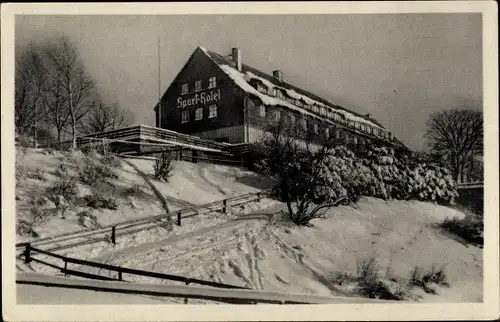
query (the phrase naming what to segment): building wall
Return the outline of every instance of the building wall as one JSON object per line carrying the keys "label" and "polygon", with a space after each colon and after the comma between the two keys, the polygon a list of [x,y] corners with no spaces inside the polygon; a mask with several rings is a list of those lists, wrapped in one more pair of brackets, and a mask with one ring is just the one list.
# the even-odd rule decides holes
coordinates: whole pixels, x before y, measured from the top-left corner
{"label": "building wall", "polygon": [[[366,134],[341,124],[334,125],[328,122],[316,119],[285,108],[270,106],[265,106],[265,117],[261,113],[261,108],[262,104],[256,99],[249,98],[247,102],[247,110],[246,114],[248,143],[252,143],[261,140],[265,133],[270,131],[279,121],[284,122],[290,126],[292,125],[292,115],[295,119],[295,124],[300,125],[301,119],[305,119],[307,123],[307,129],[314,132],[314,124],[317,124],[317,134],[313,135],[312,141],[319,146],[325,143],[327,138],[325,134],[326,129],[328,128],[329,138],[332,138],[340,144],[360,146],[373,143],[375,139]],[[306,139],[304,135],[297,139]],[[279,114],[279,118],[277,118],[276,114]]]}
{"label": "building wall", "polygon": [[[182,133],[194,135],[215,140],[236,143],[244,142],[243,136],[244,108],[244,92],[234,84],[224,72],[209,58],[200,50],[196,50],[187,63],[167,90],[162,99],[162,121],[160,127]],[[209,108],[210,104],[217,104],[217,116],[209,119]],[[203,115],[201,120],[195,120],[195,111],[198,107],[203,109]],[[212,75],[216,77],[216,84],[215,88],[208,89],[209,79]],[[185,123],[181,121],[183,111],[189,111],[189,121]],[[195,80],[202,80],[202,87],[201,91],[195,91]],[[189,90],[187,94],[181,94],[181,86],[187,83]],[[157,126],[160,125],[158,121],[158,115],[156,111],[157,119]],[[208,97],[213,99],[209,102]]]}

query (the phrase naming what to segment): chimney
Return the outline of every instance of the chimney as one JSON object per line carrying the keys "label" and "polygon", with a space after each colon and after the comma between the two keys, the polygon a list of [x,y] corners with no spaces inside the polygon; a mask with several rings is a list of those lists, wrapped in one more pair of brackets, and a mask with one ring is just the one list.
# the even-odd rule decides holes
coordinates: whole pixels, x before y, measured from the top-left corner
{"label": "chimney", "polygon": [[239,48],[232,48],[232,58],[235,65],[238,70],[238,71],[242,71],[242,70],[241,52]]}
{"label": "chimney", "polygon": [[283,74],[280,70],[276,70],[274,71],[273,72],[273,77],[277,79],[278,81],[282,82],[283,80]]}

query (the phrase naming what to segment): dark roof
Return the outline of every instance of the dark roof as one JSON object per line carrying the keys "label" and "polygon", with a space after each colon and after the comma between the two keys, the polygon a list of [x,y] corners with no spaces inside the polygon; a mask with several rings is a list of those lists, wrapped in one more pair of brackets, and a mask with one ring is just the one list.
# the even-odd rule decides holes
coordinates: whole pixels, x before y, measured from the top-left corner
{"label": "dark roof", "polygon": [[[274,76],[267,74],[257,69],[242,63],[242,72],[250,72],[270,82],[275,85],[282,87],[286,89],[293,90],[301,95],[308,97],[325,105],[336,109],[340,109],[362,118],[371,122],[383,128],[385,127],[378,122],[378,121],[366,115],[361,114],[334,104],[327,100],[322,98],[315,94],[305,90],[297,87],[291,84],[277,80]],[[220,64],[232,65],[233,64],[231,60],[217,53],[213,52],[209,50],[205,50],[210,56],[210,57],[215,63]]]}

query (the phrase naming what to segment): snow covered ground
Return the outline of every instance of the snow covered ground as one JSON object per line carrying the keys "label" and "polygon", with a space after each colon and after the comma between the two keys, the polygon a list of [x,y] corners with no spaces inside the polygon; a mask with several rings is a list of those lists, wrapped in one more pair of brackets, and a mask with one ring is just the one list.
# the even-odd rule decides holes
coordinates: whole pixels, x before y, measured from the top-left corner
{"label": "snow covered ground", "polygon": [[[463,216],[461,212],[450,208],[417,201],[385,201],[373,198],[363,198],[354,206],[340,206],[327,211],[326,218],[312,220],[314,227],[295,227],[281,215],[284,205],[274,200],[265,199],[242,208],[234,209],[230,214],[210,213],[185,219],[182,227],[174,226],[172,230],[161,227],[120,238],[116,246],[103,243],[62,251],[65,255],[129,267],[249,287],[262,290],[339,296],[353,294],[352,287],[333,284],[333,276],[338,272],[356,275],[357,261],[374,256],[378,260],[381,274],[407,278],[414,267],[427,268],[444,266],[451,287],[438,287],[438,296],[420,292],[421,301],[442,302],[482,302],[483,251],[479,248],[468,246],[437,230],[433,225],[448,217]],[[251,173],[239,169],[222,166],[177,162],[174,176],[168,184],[154,182],[171,203],[173,210],[194,204],[202,204],[230,196],[256,191],[265,185]],[[161,206],[150,190],[145,198],[134,200],[136,207],[124,204],[115,212],[101,212],[98,217],[101,223],[115,222],[135,217],[160,213]],[[143,179],[125,165],[118,173],[117,185],[132,185]],[[46,226],[44,232],[52,234],[74,228],[59,223],[69,222],[68,218]],[[36,152],[31,161],[45,164],[55,156]],[[151,161],[133,160],[134,164],[147,172],[152,172]],[[156,279],[124,275],[125,280],[158,283]],[[33,264],[35,270],[48,273],[56,273],[49,268]],[[27,180],[21,185],[23,194],[32,193]]]}

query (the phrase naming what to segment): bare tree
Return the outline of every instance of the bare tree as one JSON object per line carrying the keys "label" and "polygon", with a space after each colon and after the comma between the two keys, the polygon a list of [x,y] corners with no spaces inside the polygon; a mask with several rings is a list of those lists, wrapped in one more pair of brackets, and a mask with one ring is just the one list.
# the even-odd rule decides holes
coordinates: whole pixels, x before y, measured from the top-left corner
{"label": "bare tree", "polygon": [[427,128],[425,137],[430,148],[433,154],[442,156],[445,160],[451,171],[455,180],[460,181],[464,178],[465,172],[472,157],[477,154],[481,154],[483,150],[483,116],[482,112],[465,109],[453,109],[432,114],[427,123]]}
{"label": "bare tree", "polygon": [[[86,72],[85,67],[76,47],[70,41],[66,36],[53,40],[47,52],[48,68],[54,89],[57,93],[57,98],[61,103],[58,108],[67,108],[69,113],[69,125],[71,126],[72,144],[73,148],[76,148],[77,134],[77,124],[89,111],[90,105],[94,98],[95,92],[94,84],[90,77]],[[62,113],[64,116],[64,109]],[[52,106],[47,107],[52,108]]]}
{"label": "bare tree", "polygon": [[321,144],[317,134],[312,131],[303,129],[296,126],[291,126],[283,121],[275,126],[271,127],[256,148],[258,152],[262,157],[257,166],[259,171],[273,178],[278,182],[277,187],[281,200],[286,202],[289,217],[296,225],[310,225],[311,220],[321,216],[320,211],[337,205],[345,199],[329,200],[321,204],[315,204],[317,189],[324,185],[322,165],[326,160],[329,151],[335,144],[333,137],[324,137]]}
{"label": "bare tree", "polygon": [[57,142],[61,143],[61,136],[64,130],[70,123],[70,110],[68,105],[64,98],[63,87],[60,82],[59,78],[51,80],[47,78],[47,88],[45,93],[43,97],[43,109],[44,113],[43,116],[45,120],[55,128],[57,135]]}
{"label": "bare tree", "polygon": [[39,109],[42,99],[44,87],[44,79],[45,69],[43,63],[43,56],[38,47],[31,43],[27,49],[22,52],[19,58],[16,62],[15,79],[15,121],[16,131],[20,134],[33,134],[35,146],[36,144],[36,135],[37,121],[39,117]]}
{"label": "bare tree", "polygon": [[127,109],[120,107],[117,103],[111,104],[107,104],[99,100],[95,100],[92,104],[87,116],[81,123],[82,130],[86,133],[93,133],[102,132],[128,126],[131,125],[134,120],[133,114]]}

